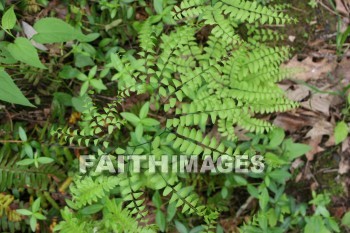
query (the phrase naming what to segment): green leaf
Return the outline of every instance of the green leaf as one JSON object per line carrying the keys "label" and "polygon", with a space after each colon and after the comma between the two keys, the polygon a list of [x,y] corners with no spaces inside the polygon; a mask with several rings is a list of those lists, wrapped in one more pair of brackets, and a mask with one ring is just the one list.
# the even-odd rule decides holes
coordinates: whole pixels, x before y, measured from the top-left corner
{"label": "green leaf", "polygon": [[262,210],[265,210],[268,204],[269,200],[270,196],[269,198],[268,190],[265,188],[264,188],[261,193],[259,199],[259,203]]}
{"label": "green leaf", "polygon": [[41,220],[45,220],[47,218],[45,216],[39,213],[34,213],[33,216],[37,219]]}
{"label": "green leaf", "polygon": [[106,90],[107,88],[103,83],[101,79],[94,79],[90,80],[91,87],[92,85],[95,89],[100,90]]}
{"label": "green leaf", "polygon": [[47,157],[39,157],[38,160],[39,163],[42,164],[46,164],[50,163],[54,161],[54,159]]}
{"label": "green leaf", "polygon": [[14,11],[14,7],[12,5],[4,14],[2,17],[2,28],[6,30],[10,30],[10,29],[14,28],[14,27],[16,23],[16,16]]}
{"label": "green leaf", "polygon": [[156,215],[156,222],[159,228],[162,232],[164,232],[166,227],[166,222],[164,213],[160,210],[157,210]]}
{"label": "green leaf", "polygon": [[162,204],[161,197],[158,191],[156,191],[152,198],[152,201],[157,208],[158,209],[160,208]]}
{"label": "green leaf", "polygon": [[37,219],[36,218],[32,216],[30,219],[30,226],[32,231],[35,232],[36,230]]}
{"label": "green leaf", "polygon": [[19,136],[22,141],[27,141],[27,136],[25,130],[20,126],[18,130],[19,132]]}
{"label": "green leaf", "polygon": [[31,147],[30,143],[24,143],[23,147],[25,152],[28,156],[28,157],[33,158],[34,154],[33,152],[33,148]]}
{"label": "green leaf", "polygon": [[21,37],[19,37],[15,39],[14,43],[9,44],[7,48],[10,53],[15,59],[31,66],[43,69],[47,69],[46,68],[41,62],[38,55],[37,51],[30,41],[28,39]]}
{"label": "green leaf", "polygon": [[294,159],[303,155],[308,152],[311,148],[309,145],[299,143],[295,143],[290,139],[289,139],[285,141],[285,147],[287,154],[289,160],[294,160]]}
{"label": "green leaf", "polygon": [[140,120],[139,117],[138,118],[135,114],[127,112],[122,112],[121,115],[123,118],[132,123],[135,125],[137,125]]}
{"label": "green leaf", "polygon": [[33,202],[32,207],[32,211],[34,212],[38,212],[40,208],[41,200],[40,196],[39,198],[38,198]]}
{"label": "green leaf", "polygon": [[139,114],[140,119],[146,118],[149,111],[150,103],[148,102],[146,102],[142,107]]}
{"label": "green leaf", "polygon": [[314,232],[321,233],[330,233],[330,231],[325,227],[323,219],[319,216],[313,216],[309,219],[308,218],[307,223],[304,229],[304,233],[316,233]]}
{"label": "green leaf", "polygon": [[89,40],[91,39],[73,27],[69,24],[57,18],[44,18],[34,23],[34,29],[38,32],[33,37],[34,40],[39,43],[56,43],[65,42],[73,40],[77,40],[82,41]]}
{"label": "green leaf", "polygon": [[161,14],[163,11],[163,0],[155,0],[153,1],[154,7],[154,8],[157,14]]}
{"label": "green leaf", "polygon": [[270,133],[269,137],[270,139],[269,146],[273,148],[274,148],[278,146],[283,142],[285,135],[284,130],[280,128],[276,128]]}
{"label": "green leaf", "polygon": [[338,144],[345,140],[347,137],[349,129],[348,128],[347,124],[343,121],[339,122],[338,122],[336,126],[334,131],[335,143]]}
{"label": "green leaf", "polygon": [[24,96],[20,90],[15,84],[11,78],[4,69],[0,67],[0,84],[1,82],[0,89],[0,100],[12,103],[26,106],[35,107],[35,106],[30,103],[28,99]]}
{"label": "green leaf", "polygon": [[18,209],[15,211],[19,213],[19,214],[27,216],[32,215],[32,212],[26,209]]}
{"label": "green leaf", "polygon": [[176,207],[176,202],[172,202],[174,203],[170,203],[167,208],[167,222],[170,222],[174,217],[176,213],[177,208]]}
{"label": "green leaf", "polygon": [[148,126],[155,126],[160,124],[157,120],[150,118],[144,118],[146,119],[142,119],[141,121],[143,125]]}
{"label": "green leaf", "polygon": [[188,233],[188,231],[186,227],[180,222],[175,220],[175,226],[178,232],[181,233]]}
{"label": "green leaf", "polygon": [[341,224],[350,228],[350,212],[347,212],[343,217],[341,221]]}
{"label": "green leaf", "polygon": [[22,160],[17,162],[16,164],[22,166],[26,166],[34,163],[34,159],[24,159]]}
{"label": "green leaf", "polygon": [[143,128],[142,124],[138,124],[136,127],[135,132],[136,137],[138,141],[141,141],[143,133]]}
{"label": "green leaf", "polygon": [[88,206],[82,209],[81,212],[82,214],[87,215],[94,214],[98,212],[103,209],[103,205],[99,204],[93,204],[95,205]]}

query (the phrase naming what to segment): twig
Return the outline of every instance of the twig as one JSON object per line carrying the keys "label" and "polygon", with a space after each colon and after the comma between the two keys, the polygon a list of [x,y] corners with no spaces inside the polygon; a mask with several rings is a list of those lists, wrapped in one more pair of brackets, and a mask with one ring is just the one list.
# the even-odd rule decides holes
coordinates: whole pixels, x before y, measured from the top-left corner
{"label": "twig", "polygon": [[253,195],[252,197],[251,195],[241,207],[240,207],[235,216],[235,220],[241,216],[241,215],[248,207],[254,199]]}
{"label": "twig", "polygon": [[23,143],[23,141],[19,140],[0,140],[0,143],[4,143],[2,144],[7,143]]}

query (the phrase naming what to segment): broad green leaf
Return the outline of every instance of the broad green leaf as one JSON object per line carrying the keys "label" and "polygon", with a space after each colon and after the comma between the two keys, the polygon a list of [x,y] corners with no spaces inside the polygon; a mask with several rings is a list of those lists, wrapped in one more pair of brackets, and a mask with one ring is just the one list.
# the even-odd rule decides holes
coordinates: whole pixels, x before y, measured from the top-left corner
{"label": "broad green leaf", "polygon": [[38,33],[33,36],[33,38],[36,42],[43,43],[58,43],[65,42],[73,40],[76,40],[83,41],[88,39],[85,35],[78,30],[73,27],[69,24],[57,18],[44,18],[34,23],[34,28],[37,32]]}
{"label": "broad green leaf", "polygon": [[184,224],[183,224],[180,222],[175,220],[175,226],[178,232],[181,233],[188,233],[188,231]]}
{"label": "broad green leaf", "polygon": [[330,233],[330,231],[325,227],[323,219],[319,216],[314,216],[307,220],[307,223],[304,229],[304,233],[316,233],[314,232],[321,233]]}
{"label": "broad green leaf", "polygon": [[32,211],[34,212],[38,212],[40,208],[41,200],[40,196],[39,198],[38,198],[33,202],[32,207]]}
{"label": "broad green leaf", "polygon": [[270,147],[274,148],[278,146],[283,142],[285,135],[284,130],[280,128],[275,128],[269,135],[270,140],[269,145]]}
{"label": "broad green leaf", "polygon": [[308,152],[311,148],[310,146],[305,144],[299,143],[295,143],[294,143],[291,139],[285,140],[284,146],[285,145],[286,154],[288,158],[290,161],[296,159],[296,158],[301,156]]}
{"label": "broad green leaf", "polygon": [[127,112],[123,112],[122,111],[121,116],[124,118],[128,121],[134,124],[134,125],[138,125],[136,124],[140,121],[139,116],[138,118],[135,114]]}
{"label": "broad green leaf", "polygon": [[135,129],[135,134],[138,141],[141,141],[143,134],[143,128],[142,124],[138,124]]}
{"label": "broad green leaf", "polygon": [[343,121],[339,122],[338,122],[336,126],[334,131],[335,143],[338,144],[345,140],[347,137],[349,129],[348,128],[347,124]]}
{"label": "broad green leaf", "polygon": [[39,157],[38,160],[38,162],[42,164],[46,164],[50,163],[54,161],[54,159],[47,157]]}
{"label": "broad green leaf", "polygon": [[91,87],[92,85],[95,89],[100,90],[106,90],[107,88],[103,83],[101,79],[94,79],[90,80]]}
{"label": "broad green leaf", "polygon": [[37,220],[36,218],[32,216],[30,219],[30,226],[33,232],[37,231],[36,230]]}
{"label": "broad green leaf", "polygon": [[146,118],[149,110],[150,104],[149,102],[146,102],[142,107],[139,114],[140,119]]}
{"label": "broad green leaf", "polygon": [[47,218],[45,216],[39,213],[34,213],[33,216],[38,219],[40,220],[44,220]]}
{"label": "broad green leaf", "polygon": [[5,41],[1,41],[0,44],[0,65],[1,63],[6,64],[14,64],[18,61],[12,57],[7,48],[8,44],[10,44],[9,42]]}
{"label": "broad green leaf", "polygon": [[161,197],[158,191],[156,191],[152,198],[152,202],[153,202],[157,209],[161,208],[162,202]]}
{"label": "broad green leaf", "polygon": [[176,203],[174,202],[170,204],[169,204],[167,208],[167,222],[170,222],[172,220],[176,213],[177,208],[176,207]]}
{"label": "broad green leaf", "polygon": [[262,210],[266,210],[265,209],[267,206],[269,202],[269,197],[270,199],[268,192],[266,188],[264,188],[261,193],[259,197],[259,201],[260,207]]}
{"label": "broad green leaf", "polygon": [[22,166],[26,166],[34,163],[34,159],[24,159],[19,161],[15,164]]}
{"label": "broad green leaf", "polygon": [[35,67],[45,69],[47,68],[41,63],[37,51],[30,41],[27,39],[23,37],[17,37],[13,44],[9,44],[7,48],[11,55],[17,60],[32,66]]}
{"label": "broad green leaf", "polygon": [[4,14],[2,17],[2,28],[8,30],[13,29],[16,23],[16,16],[14,11],[14,7],[12,5]]}
{"label": "broad green leaf", "polygon": [[19,136],[22,141],[27,141],[27,136],[25,130],[21,127],[19,127]]}
{"label": "broad green leaf", "polygon": [[81,212],[82,214],[87,215],[95,214],[96,213],[103,209],[103,205],[99,204],[93,204],[95,205],[88,206],[82,209]]}
{"label": "broad green leaf", "polygon": [[35,106],[30,103],[28,99],[24,96],[20,90],[15,84],[11,78],[4,69],[0,67],[0,100],[12,103],[26,106],[35,107]]}
{"label": "broad green leaf", "polygon": [[155,0],[153,1],[154,7],[154,8],[157,14],[161,14],[163,11],[163,0]]}
{"label": "broad green leaf", "polygon": [[341,223],[343,223],[341,224],[350,228],[350,212],[347,212],[343,217]]}
{"label": "broad green leaf", "polygon": [[156,120],[152,118],[146,118],[141,120],[143,125],[148,126],[155,126],[160,124],[161,123]]}
{"label": "broad green leaf", "polygon": [[15,211],[22,215],[32,215],[32,212],[26,209],[18,209]]}
{"label": "broad green leaf", "polygon": [[166,227],[166,222],[164,213],[160,210],[157,210],[156,215],[156,222],[159,228],[162,232],[164,232]]}

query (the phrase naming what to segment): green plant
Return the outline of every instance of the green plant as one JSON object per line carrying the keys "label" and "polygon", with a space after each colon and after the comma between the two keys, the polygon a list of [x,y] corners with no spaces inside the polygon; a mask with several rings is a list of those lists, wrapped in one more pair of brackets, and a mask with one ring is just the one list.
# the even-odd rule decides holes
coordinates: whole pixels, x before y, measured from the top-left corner
{"label": "green plant", "polygon": [[29,221],[30,227],[33,232],[37,231],[36,230],[37,222],[37,220],[45,220],[46,218],[42,213],[41,215],[40,206],[41,199],[39,198],[37,198],[33,203],[31,207],[31,210],[25,209],[17,209],[16,211],[20,214],[26,216],[30,216]]}
{"label": "green plant", "polygon": [[[0,76],[6,83],[4,90],[10,91],[8,97],[0,93],[0,99],[17,104],[31,105],[16,86],[10,77],[22,76],[36,88],[42,83],[45,88],[35,93],[35,102],[39,107],[41,99],[51,104],[51,116],[41,125],[9,124],[3,127],[6,132],[0,152],[0,177],[5,180],[0,187],[0,230],[13,232],[27,229],[28,223],[33,232],[39,227],[43,232],[49,226],[59,232],[157,232],[178,231],[182,233],[207,232],[224,232],[219,219],[236,214],[235,220],[240,219],[245,207],[240,207],[242,198],[247,198],[247,203],[255,199],[259,205],[250,211],[251,219],[238,226],[241,232],[272,232],[303,231],[307,233],[319,222],[320,232],[338,231],[337,225],[326,208],[329,203],[327,195],[314,195],[310,205],[300,202],[288,193],[288,184],[295,174],[289,169],[294,160],[305,154],[311,148],[285,137],[284,131],[261,119],[264,114],[287,111],[299,105],[287,99],[276,83],[290,74],[289,70],[280,69],[280,64],[288,57],[289,47],[272,47],[285,37],[278,32],[270,29],[270,25],[292,23],[296,21],[284,13],[287,5],[278,5],[266,0],[247,1],[163,0],[146,1],[104,0],[100,1],[75,1],[66,7],[65,21],[52,17],[40,19],[32,25],[37,34],[31,36],[14,38],[21,30],[14,14],[22,9],[17,6],[9,6],[3,16],[2,28],[6,41],[0,42],[2,72]],[[158,167],[152,168],[147,161],[140,161],[140,172],[135,171],[136,161],[128,160],[120,167],[119,159],[127,157],[160,159],[162,155],[191,158],[195,157],[203,165],[210,156],[217,162],[222,154],[234,160],[243,154],[249,161],[258,153],[265,162],[258,172],[232,173],[209,168],[197,173],[182,173],[171,169],[165,173]],[[27,1],[26,12],[36,12],[36,8],[48,5],[47,1],[32,1],[34,8]],[[82,169],[80,164],[87,156],[90,160],[89,166]],[[44,47],[54,48],[49,52],[38,51]],[[58,215],[60,220],[55,227],[55,219]],[[169,167],[176,162],[168,160]],[[247,140],[240,140],[243,133]]]}
{"label": "green plant", "polygon": [[[259,114],[290,110],[298,105],[285,98],[283,93],[275,83],[288,75],[289,71],[281,70],[279,65],[288,55],[288,47],[267,47],[266,41],[280,38],[279,34],[258,27],[267,23],[283,24],[295,21],[280,11],[281,5],[269,8],[255,2],[243,1],[219,1],[212,5],[205,1],[189,0],[175,6],[174,19],[179,21],[170,32],[161,32],[151,17],[143,23],[139,32],[140,48],[139,52],[121,50],[117,53],[111,53],[109,62],[102,68],[105,79],[109,78],[117,84],[119,92],[118,98],[125,100],[143,94],[147,96],[140,109],[120,111],[124,103],[118,101],[102,111],[89,99],[83,96],[87,87],[81,93],[84,103],[82,130],[61,129],[55,132],[60,137],[79,145],[90,146],[96,154],[93,158],[98,158],[106,153],[116,156],[140,155],[184,154],[202,159],[211,154],[215,160],[223,154],[233,157],[243,151],[251,156],[256,153],[242,150],[231,144],[236,142],[235,125],[256,133],[270,131],[274,126],[255,117]],[[218,215],[222,208],[209,205],[194,191],[192,186],[185,183],[183,177],[174,172],[165,174],[158,171],[154,174],[145,173],[139,174],[130,170],[131,163],[127,163],[127,172],[117,174],[115,183],[101,182],[102,177],[95,176],[94,172],[87,172],[88,176],[75,178],[75,184],[72,193],[76,193],[76,198],[69,204],[75,211],[73,218],[66,219],[59,229],[64,229],[64,225],[73,223],[77,219],[82,208],[93,208],[98,212],[102,211],[100,204],[107,199],[112,199],[114,195],[120,196],[129,214],[139,219],[145,219],[147,215],[145,189],[154,190],[156,197],[161,193],[169,206],[182,207],[181,215],[198,215],[204,224],[201,229],[211,232],[216,228]],[[93,225],[101,226],[105,220],[104,216],[97,220],[87,215],[81,228],[89,231]],[[156,223],[161,230],[165,230],[166,224],[164,213],[159,210],[160,201],[158,196],[157,200]],[[238,28],[248,24],[250,30],[249,39],[245,40],[245,35],[239,34]],[[220,140],[207,133],[213,125],[217,126]],[[204,43],[199,42],[195,36],[204,32],[205,28],[210,28],[210,33],[204,35]],[[84,187],[95,187],[92,196],[84,196]],[[287,163],[306,152],[303,148],[300,153],[290,155]],[[258,192],[267,193],[265,187]],[[269,174],[266,178],[267,182],[272,179]],[[140,167],[148,167],[145,162]],[[275,175],[286,174],[284,171]],[[274,160],[274,154],[269,159]],[[181,24],[182,20],[188,23]],[[289,146],[295,145],[290,142]]]}

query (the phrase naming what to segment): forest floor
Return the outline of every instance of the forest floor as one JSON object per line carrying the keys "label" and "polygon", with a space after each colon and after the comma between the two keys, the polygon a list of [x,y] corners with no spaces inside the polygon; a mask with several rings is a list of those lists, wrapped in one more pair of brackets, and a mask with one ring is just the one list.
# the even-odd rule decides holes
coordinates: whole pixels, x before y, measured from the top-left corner
{"label": "forest floor", "polygon": [[[291,4],[292,8],[287,13],[298,19],[299,23],[279,29],[286,35],[286,44],[293,48],[292,58],[282,66],[296,71],[289,79],[280,83],[280,87],[285,90],[290,99],[300,102],[300,107],[290,112],[274,114],[268,116],[271,122],[285,130],[295,141],[309,145],[312,149],[307,153],[306,157],[296,159],[291,169],[297,172],[295,180],[289,183],[287,191],[301,201],[310,200],[311,191],[320,188],[327,191],[331,194],[332,203],[330,209],[332,215],[340,219],[350,208],[350,137],[340,143],[335,140],[334,133],[339,122],[350,122],[350,53],[349,49],[350,45],[346,39],[343,44],[339,42],[341,37],[346,34],[346,30],[350,22],[350,3],[346,5],[346,1],[336,1],[334,8],[319,1],[317,5],[313,6],[312,1],[287,0],[279,0],[279,2]],[[2,115],[0,122],[8,119],[25,121],[32,123],[44,124],[46,116],[50,113],[48,107],[28,112],[22,111],[13,112],[9,109],[6,116]],[[232,224],[232,217],[222,218],[220,222],[225,229],[235,228]],[[73,113],[67,121],[75,122]],[[26,89],[27,84],[23,83],[20,89]],[[47,88],[39,85],[38,90]]]}
{"label": "forest floor", "polygon": [[288,38],[288,45],[294,48],[294,56],[283,66],[302,71],[292,75],[290,79],[281,83],[281,88],[285,90],[290,98],[301,103],[299,108],[291,112],[278,114],[271,117],[274,123],[284,129],[297,141],[310,145],[312,149],[306,155],[306,160],[298,159],[294,162],[292,169],[297,169],[301,172],[296,176],[295,182],[290,184],[290,191],[301,199],[305,199],[306,190],[320,188],[327,190],[332,194],[332,206],[331,210],[334,216],[341,217],[350,207],[350,137],[337,145],[334,135],[335,128],[340,121],[349,121],[350,113],[349,108],[350,58],[349,43],[340,44],[337,39],[344,35],[349,23],[350,4],[346,4],[346,1],[337,1],[335,6],[327,5],[319,1],[318,5],[313,7],[311,2],[294,0],[289,3],[293,6],[289,13],[300,21],[295,25],[288,26],[284,30]]}

